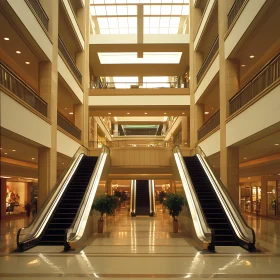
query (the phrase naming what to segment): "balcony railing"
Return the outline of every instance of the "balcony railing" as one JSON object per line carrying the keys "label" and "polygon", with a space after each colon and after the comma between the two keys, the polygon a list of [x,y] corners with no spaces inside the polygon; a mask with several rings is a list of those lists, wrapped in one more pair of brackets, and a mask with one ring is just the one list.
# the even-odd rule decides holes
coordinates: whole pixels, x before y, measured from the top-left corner
{"label": "balcony railing", "polygon": [[59,50],[63,56],[73,73],[81,84],[82,81],[82,76],[71,56],[68,51],[60,36],[59,35],[58,46]]}
{"label": "balcony railing", "polygon": [[279,54],[274,58],[255,76],[238,92],[229,100],[229,114],[231,115],[237,111],[245,105],[251,100],[274,82],[279,79],[280,75],[280,54]]}
{"label": "balcony railing", "polygon": [[243,4],[246,1],[244,0],[236,0],[233,5],[230,11],[227,16],[228,18],[228,28],[229,28],[236,17]]}
{"label": "balcony railing", "polygon": [[37,111],[41,114],[47,117],[47,103],[32,89],[26,84],[22,81],[10,70],[3,64],[0,61],[0,84],[16,95],[18,97]]}
{"label": "balcony railing", "polygon": [[145,89],[151,89],[156,88],[154,89],[169,88],[187,88],[189,87],[189,83],[185,83],[169,82],[142,82],[144,83],[136,82],[108,82],[102,83],[104,82],[100,82],[91,85],[91,88],[104,89],[140,89],[138,88]]}
{"label": "balcony railing", "polygon": [[48,27],[49,19],[42,6],[38,0],[26,0],[32,7],[34,11],[46,29],[47,31],[48,29]]}
{"label": "balcony railing", "polygon": [[218,110],[202,127],[198,129],[198,140],[200,140],[202,138],[214,129],[220,125],[220,110]]}
{"label": "balcony railing", "polygon": [[61,114],[62,113],[57,112],[57,125],[64,130],[79,140],[81,140],[81,130],[78,128],[73,124],[66,118]]}
{"label": "balcony railing", "polygon": [[219,37],[217,36],[210,50],[199,71],[197,75],[197,84],[201,79],[202,77],[209,65],[214,56],[218,50],[219,46]]}

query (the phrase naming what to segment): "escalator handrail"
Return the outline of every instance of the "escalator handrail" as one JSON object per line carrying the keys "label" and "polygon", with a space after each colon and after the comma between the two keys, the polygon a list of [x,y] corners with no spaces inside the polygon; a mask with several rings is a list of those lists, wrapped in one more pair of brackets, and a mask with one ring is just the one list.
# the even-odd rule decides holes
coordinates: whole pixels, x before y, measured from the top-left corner
{"label": "escalator handrail", "polygon": [[231,198],[226,188],[220,179],[215,176],[210,164],[206,156],[201,147],[197,146],[195,150],[199,160],[202,164],[203,169],[210,175],[210,181],[213,186],[216,193],[221,203],[237,237],[244,241],[246,243],[250,244],[254,246],[255,242],[255,233],[253,229],[249,227],[234,202]]}
{"label": "escalator handrail", "polygon": [[[213,246],[214,240],[214,230],[210,229],[208,225],[200,204],[187,168],[186,167],[179,147],[177,146],[173,148],[173,154],[179,171],[183,186],[187,186],[187,192],[185,188],[185,191],[189,206],[190,211],[194,225],[197,236],[201,241],[209,243],[209,246]],[[175,154],[177,154],[179,162],[177,163]],[[180,172],[179,165],[180,164],[182,168],[182,172]],[[184,179],[185,176],[185,181]]]}
{"label": "escalator handrail", "polygon": [[[67,166],[64,171],[61,175],[44,202],[33,221],[29,226],[24,228],[20,228],[17,235],[17,246],[20,251],[24,250],[36,245],[34,245],[41,235],[51,216],[67,186],[72,177],[76,170],[84,154],[88,152],[87,148],[80,146]],[[24,248],[24,244],[31,244],[28,248]]]}
{"label": "escalator handrail", "polygon": [[64,244],[66,252],[69,248],[70,250],[69,242],[75,242],[79,240],[83,236],[88,218],[96,192],[106,160],[107,156],[110,155],[110,151],[107,146],[103,145],[100,155],[96,163],[90,179],[88,184],[86,190],[85,194],[79,208],[72,224],[65,232],[65,240]]}

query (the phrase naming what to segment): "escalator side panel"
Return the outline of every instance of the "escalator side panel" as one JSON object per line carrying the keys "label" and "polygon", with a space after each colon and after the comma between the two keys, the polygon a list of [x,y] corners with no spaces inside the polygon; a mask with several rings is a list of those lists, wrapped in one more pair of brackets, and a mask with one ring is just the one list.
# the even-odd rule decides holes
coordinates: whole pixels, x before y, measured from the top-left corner
{"label": "escalator side panel", "polygon": [[211,183],[199,161],[199,159],[195,156],[190,157],[184,157],[184,160],[195,190],[208,225],[214,231],[215,235],[215,246],[239,246],[237,239],[225,213],[213,188]]}
{"label": "escalator side panel", "polygon": [[38,245],[63,245],[65,236],[65,230],[70,227],[74,220],[78,210],[82,201],[88,185],[90,179],[98,158],[94,157],[84,156],[79,165],[76,171],[68,185],[61,199],[50,220],[45,229],[41,239]]}

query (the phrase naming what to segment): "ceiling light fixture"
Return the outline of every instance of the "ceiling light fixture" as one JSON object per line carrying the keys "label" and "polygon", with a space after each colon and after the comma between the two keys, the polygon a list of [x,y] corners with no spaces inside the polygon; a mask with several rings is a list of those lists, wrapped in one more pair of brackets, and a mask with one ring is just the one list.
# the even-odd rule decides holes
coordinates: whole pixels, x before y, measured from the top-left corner
{"label": "ceiling light fixture", "polygon": [[276,143],[273,145],[278,146],[279,146],[279,143]]}
{"label": "ceiling light fixture", "polygon": [[32,158],[33,161],[35,158]]}
{"label": "ceiling light fixture", "polygon": [[61,164],[64,165],[64,163]]}
{"label": "ceiling light fixture", "polygon": [[146,112],[143,114],[148,114]]}
{"label": "ceiling light fixture", "polygon": [[12,150],[14,152],[17,150]]}
{"label": "ceiling light fixture", "polygon": [[210,113],[208,112],[207,110],[204,114],[206,115]]}
{"label": "ceiling light fixture", "polygon": [[254,55],[250,55],[250,58],[254,58],[255,56]]}
{"label": "ceiling light fixture", "polygon": [[69,112],[70,115],[73,115],[73,112]]}
{"label": "ceiling light fixture", "polygon": [[183,115],[186,113],[182,112]]}
{"label": "ceiling light fixture", "polygon": [[108,114],[111,115],[110,111]]}
{"label": "ceiling light fixture", "polygon": [[244,157],[245,161],[247,158],[248,157]]}
{"label": "ceiling light fixture", "polygon": [[247,66],[243,64],[240,66],[244,67]]}
{"label": "ceiling light fixture", "polygon": [[126,113],[129,115],[131,113]]}
{"label": "ceiling light fixture", "polygon": [[165,115],[167,114],[165,113],[164,113]]}
{"label": "ceiling light fixture", "polygon": [[248,177],[248,179],[251,179],[251,177]]}
{"label": "ceiling light fixture", "polygon": [[10,39],[8,37],[4,37],[4,40],[8,41]]}
{"label": "ceiling light fixture", "polygon": [[6,155],[9,153],[4,153]]}
{"label": "ceiling light fixture", "polygon": [[20,54],[22,52],[20,51],[16,51],[17,54]]}
{"label": "ceiling light fixture", "polygon": [[31,63],[27,61],[24,63],[28,65]]}

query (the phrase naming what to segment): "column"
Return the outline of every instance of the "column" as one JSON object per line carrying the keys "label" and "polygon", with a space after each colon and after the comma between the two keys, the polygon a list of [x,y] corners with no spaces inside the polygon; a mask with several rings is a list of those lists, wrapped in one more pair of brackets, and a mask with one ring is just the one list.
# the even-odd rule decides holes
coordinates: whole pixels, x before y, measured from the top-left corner
{"label": "column", "polygon": [[94,131],[94,138],[93,136],[94,140],[93,138],[94,144],[94,148],[98,148],[98,126],[96,121],[93,117]]}
{"label": "column", "polygon": [[1,207],[0,210],[0,220],[2,220],[6,215],[6,181],[8,181],[4,178],[2,178],[0,179],[1,185],[1,193],[0,198],[1,196],[0,207]]}
{"label": "column", "polygon": [[114,136],[118,136],[118,123],[114,123]]}
{"label": "column", "polygon": [[38,148],[38,185],[39,189],[38,198],[38,210],[41,207],[43,202],[53,186],[54,186],[57,180],[57,99],[58,77],[57,63],[58,57],[58,25],[59,3],[56,1],[52,1],[49,5],[49,31],[53,46],[52,57],[52,61],[41,61],[39,67],[39,79],[40,95],[48,104],[48,113],[47,117],[51,120],[51,142],[49,148]]}
{"label": "column", "polygon": [[261,215],[263,216],[267,216],[267,182],[268,178],[263,176],[261,178]]}
{"label": "column", "polygon": [[82,84],[81,86],[84,94],[83,97],[83,104],[79,104],[75,105],[75,124],[81,131],[81,141],[84,146],[88,147],[88,124],[89,120],[88,107],[88,94],[90,77],[89,76],[89,67],[88,63],[89,59],[89,9],[90,5],[89,0],[85,0],[85,5],[83,9],[79,9],[78,14],[78,18],[79,26],[84,37],[85,46],[83,51],[76,53],[76,64],[82,75]]}
{"label": "column", "polygon": [[190,74],[189,78],[190,96],[190,148],[196,147],[197,139],[197,131],[199,127],[201,118],[200,117],[197,123],[197,110],[199,113],[199,109],[196,108],[195,93],[197,86],[196,76],[202,64],[202,54],[194,50],[194,42],[196,35],[197,30],[199,26],[201,19],[201,10],[197,8],[194,8],[194,0],[190,0],[190,42],[189,46],[190,50]]}
{"label": "column", "polygon": [[185,116],[183,117],[182,118],[182,144],[181,142],[182,146],[183,147],[187,147],[188,143],[189,145],[188,141],[189,127],[188,122],[188,118],[189,117]]}
{"label": "column", "polygon": [[233,147],[227,147],[226,142],[226,120],[229,115],[229,99],[239,90],[239,66],[238,62],[225,59],[224,44],[224,36],[227,31],[227,15],[228,5],[227,1],[222,0],[218,0],[218,13],[219,47],[220,69],[219,73],[220,101],[220,173],[221,179],[235,203],[238,205],[239,179],[239,148]]}

